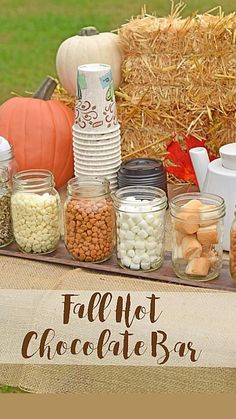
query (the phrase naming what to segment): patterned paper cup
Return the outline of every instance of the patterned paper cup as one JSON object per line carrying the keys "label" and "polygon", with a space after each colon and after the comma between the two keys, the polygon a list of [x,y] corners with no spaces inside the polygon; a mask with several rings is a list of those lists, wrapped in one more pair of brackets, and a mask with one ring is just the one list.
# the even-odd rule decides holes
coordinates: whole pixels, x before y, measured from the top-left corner
{"label": "patterned paper cup", "polygon": [[90,175],[97,176],[107,176],[116,175],[118,170],[119,170],[119,165],[118,168],[107,169],[103,169],[99,170],[98,168],[92,169],[94,168],[89,168],[83,169],[75,163],[74,166],[75,170],[81,175],[85,175],[92,176]]}
{"label": "patterned paper cup", "polygon": [[99,149],[100,146],[104,146],[105,147],[110,148],[121,145],[120,136],[119,136],[109,140],[86,140],[80,139],[73,137],[73,144],[79,146],[83,147],[88,149],[88,148],[92,147],[96,147]]}
{"label": "patterned paper cup", "polygon": [[72,127],[72,132],[74,136],[85,140],[87,139],[87,140],[91,139],[92,140],[101,140],[110,139],[119,135],[120,133],[120,126],[118,123],[118,128],[114,129],[111,133],[111,131],[102,133],[92,132],[87,133],[78,129],[78,126],[74,124]]}
{"label": "patterned paper cup", "polygon": [[78,127],[78,130],[88,133],[92,132],[97,133],[111,132],[118,127],[118,123],[117,116],[115,98],[112,78],[111,67],[107,64],[88,64],[79,66],[77,73],[77,94],[75,106],[75,123]]}
{"label": "patterned paper cup", "polygon": [[115,168],[120,167],[121,163],[121,159],[119,158],[113,161],[101,161],[103,160],[93,161],[91,160],[86,162],[86,161],[79,159],[75,157],[75,165],[83,170],[84,169],[91,168],[101,170],[113,169],[115,166]]}
{"label": "patterned paper cup", "polygon": [[74,146],[73,145],[73,149],[74,153],[75,153],[82,157],[82,156],[86,158],[93,157],[105,158],[112,158],[117,157],[121,155],[121,149],[120,147],[116,147],[112,149],[107,149],[100,147],[98,152],[98,149],[92,147],[88,149],[84,149],[80,147]]}
{"label": "patterned paper cup", "polygon": [[111,155],[97,155],[96,153],[87,155],[82,153],[75,150],[74,151],[74,158],[79,162],[86,164],[89,162],[95,162],[93,163],[100,162],[106,164],[109,162],[111,162],[111,164],[118,161],[118,160],[121,161],[121,153],[119,152],[115,154]]}

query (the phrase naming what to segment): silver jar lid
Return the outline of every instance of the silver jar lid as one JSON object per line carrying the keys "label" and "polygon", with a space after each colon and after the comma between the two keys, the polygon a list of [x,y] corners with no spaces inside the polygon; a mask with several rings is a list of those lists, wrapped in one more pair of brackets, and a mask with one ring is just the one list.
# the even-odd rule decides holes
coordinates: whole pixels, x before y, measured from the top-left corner
{"label": "silver jar lid", "polygon": [[13,148],[11,144],[9,144],[9,143],[5,138],[0,136],[0,161],[4,161],[9,160],[13,158]]}

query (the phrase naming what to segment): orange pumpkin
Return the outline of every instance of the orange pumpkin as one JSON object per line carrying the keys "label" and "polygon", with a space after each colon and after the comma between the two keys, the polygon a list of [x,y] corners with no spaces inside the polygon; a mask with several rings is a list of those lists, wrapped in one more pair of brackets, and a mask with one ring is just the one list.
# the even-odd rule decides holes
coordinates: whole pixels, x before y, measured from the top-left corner
{"label": "orange pumpkin", "polygon": [[7,138],[10,143],[14,146],[14,152],[19,170],[36,169],[49,169],[54,175],[57,189],[63,186],[73,175],[73,166],[72,135],[71,128],[73,123],[74,117],[72,110],[58,100],[52,100],[51,96],[57,84],[54,79],[48,77],[31,98],[19,97],[12,98],[8,100],[0,106],[0,136]]}

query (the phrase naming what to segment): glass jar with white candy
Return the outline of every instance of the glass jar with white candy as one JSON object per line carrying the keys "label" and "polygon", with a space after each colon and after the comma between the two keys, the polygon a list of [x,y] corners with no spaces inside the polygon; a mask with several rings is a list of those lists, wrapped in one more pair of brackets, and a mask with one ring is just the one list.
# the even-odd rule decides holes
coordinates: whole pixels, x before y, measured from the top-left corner
{"label": "glass jar with white candy", "polygon": [[44,254],[53,252],[57,247],[60,239],[61,229],[60,198],[58,193],[54,188],[54,178],[51,172],[46,170],[26,170],[15,174],[13,178],[13,193],[11,199],[11,207],[14,237],[17,245],[22,252],[29,253]]}
{"label": "glass jar with white candy", "polygon": [[165,192],[159,188],[143,186],[125,187],[117,190],[113,196],[113,200],[116,211],[117,235],[117,259],[121,267],[136,270],[148,271],[157,269],[162,265],[164,257],[165,214],[166,216],[167,198]]}

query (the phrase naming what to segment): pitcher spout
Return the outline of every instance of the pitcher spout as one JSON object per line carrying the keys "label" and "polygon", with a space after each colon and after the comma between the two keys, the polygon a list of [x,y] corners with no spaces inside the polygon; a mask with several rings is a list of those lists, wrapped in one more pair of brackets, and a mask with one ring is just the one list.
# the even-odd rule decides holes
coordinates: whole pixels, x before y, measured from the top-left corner
{"label": "pitcher spout", "polygon": [[190,156],[193,166],[197,180],[200,191],[203,191],[203,186],[206,178],[209,162],[210,162],[209,157],[207,151],[204,147],[197,147],[190,149],[189,154],[190,152]]}

